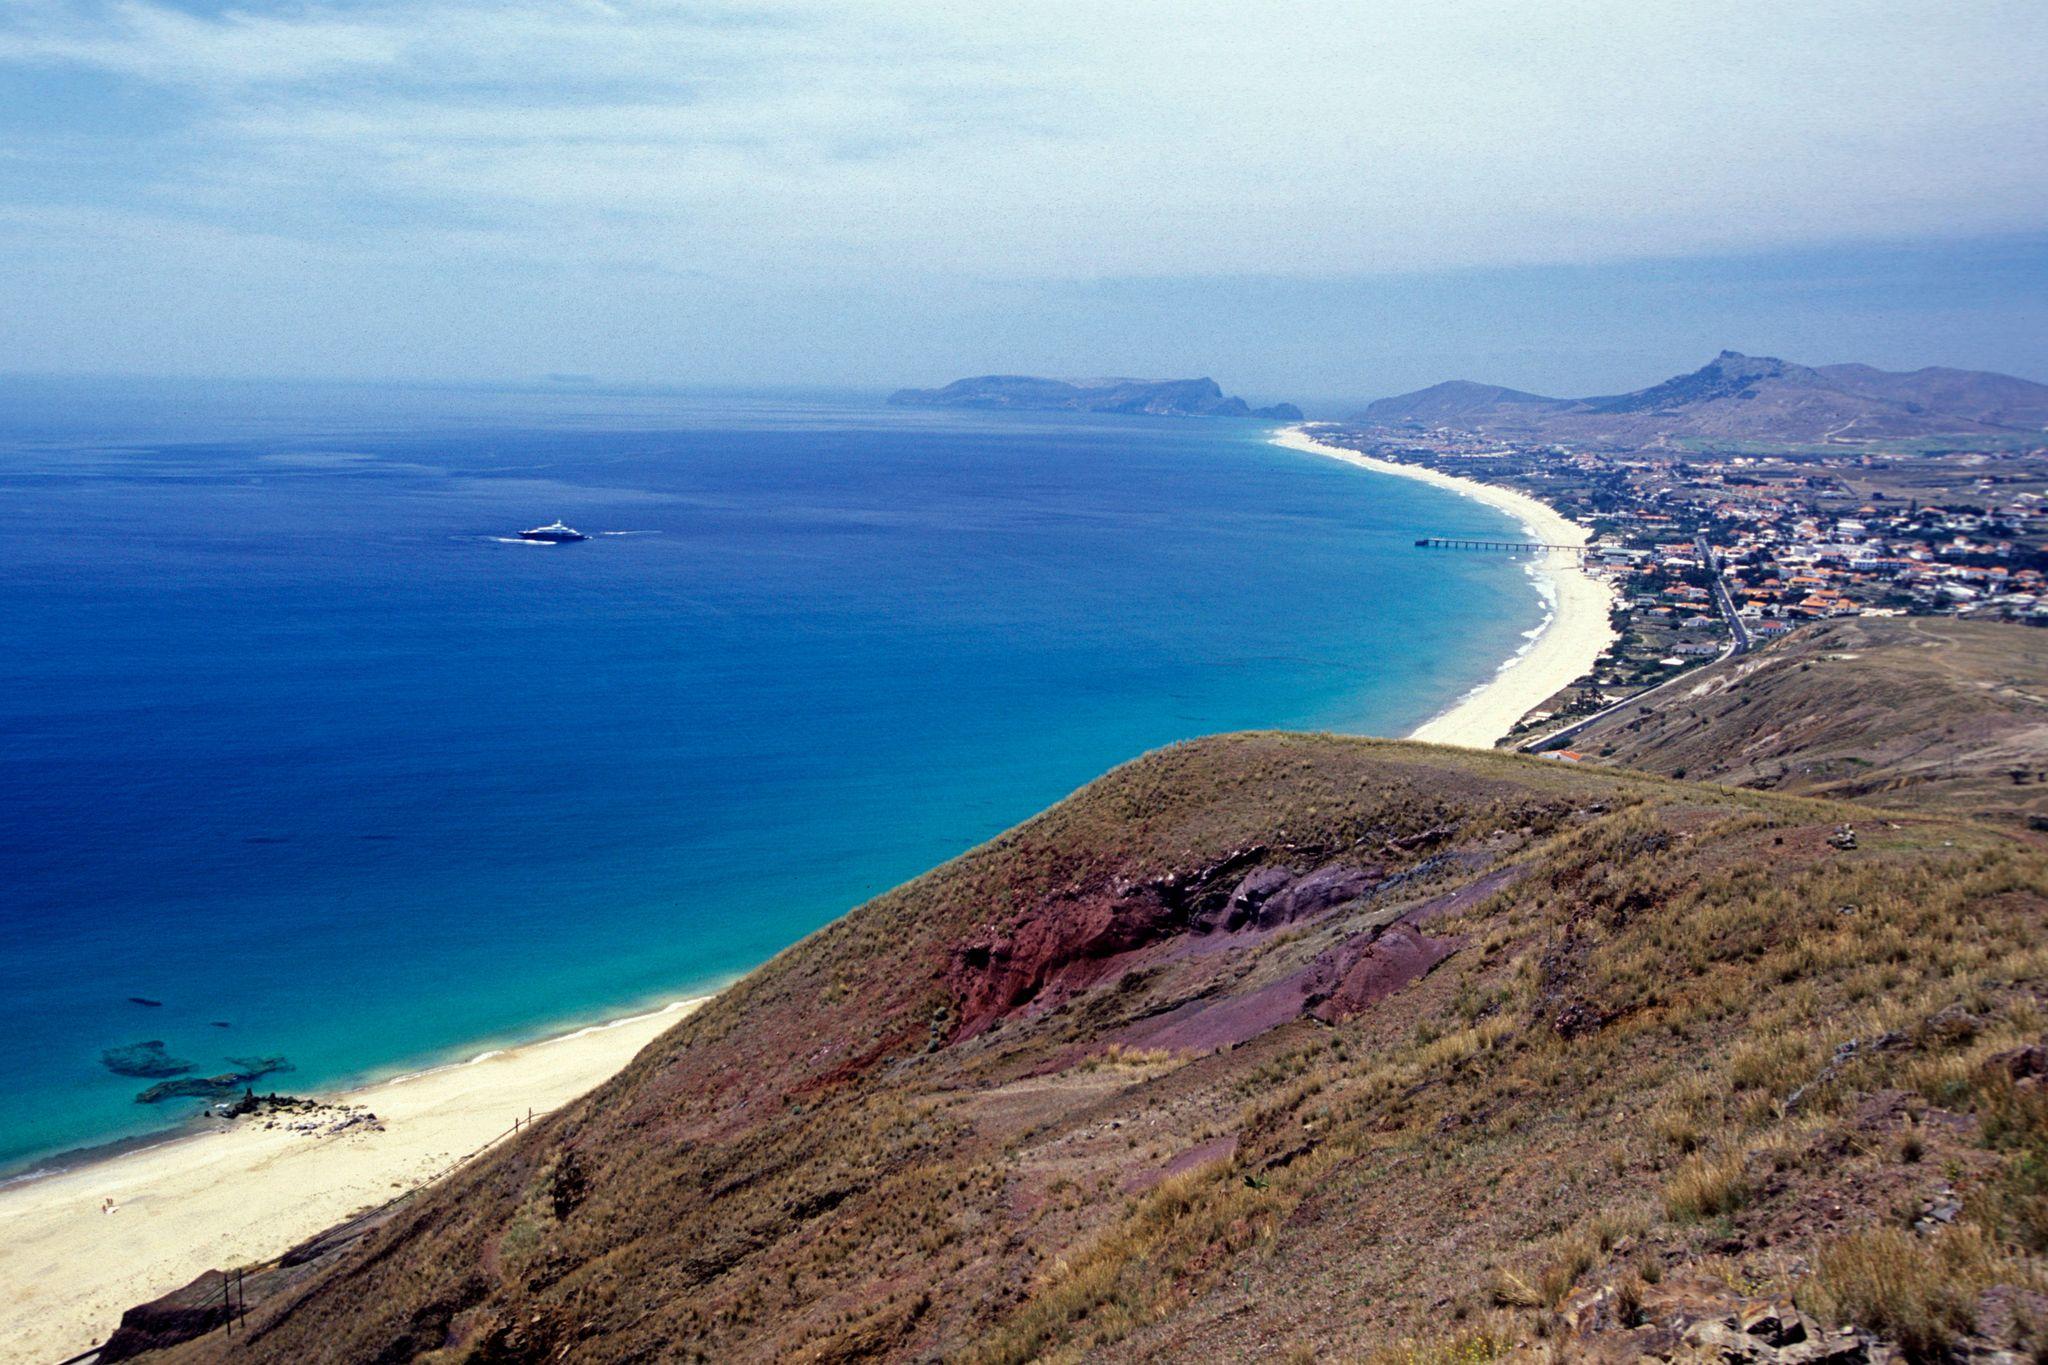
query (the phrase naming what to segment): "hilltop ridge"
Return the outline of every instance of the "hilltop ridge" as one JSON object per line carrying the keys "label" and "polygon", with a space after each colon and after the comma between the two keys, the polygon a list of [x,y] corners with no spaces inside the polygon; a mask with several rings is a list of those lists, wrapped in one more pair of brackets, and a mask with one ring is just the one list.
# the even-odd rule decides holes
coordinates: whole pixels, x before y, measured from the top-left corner
{"label": "hilltop ridge", "polygon": [[1451,379],[1404,395],[1377,400],[1365,410],[1370,419],[1389,424],[1411,422],[1425,426],[1458,425],[1462,420],[1486,417],[1500,407],[1528,410],[1569,407],[1575,400],[1554,398],[1490,384]]}
{"label": "hilltop ridge", "polygon": [[1861,617],[1822,622],[1749,654],[1706,666],[1656,703],[1624,708],[1575,736],[1574,747],[1596,761],[1762,790],[1878,801],[1889,807],[1942,811],[2048,826],[2048,642],[2048,631],[1936,617]]}
{"label": "hilltop ridge", "polygon": [[1849,441],[1878,438],[2029,432],[2048,430],[2048,385],[1996,373],[1935,368],[1899,373],[1856,364],[1815,367],[1725,350],[1701,368],[1637,391],[1578,399],[1554,398],[1468,381],[1453,381],[1371,403],[1361,419],[1384,426],[1447,426],[1511,438],[1604,443],[1645,443],[1674,438],[1760,438],[1784,441]]}

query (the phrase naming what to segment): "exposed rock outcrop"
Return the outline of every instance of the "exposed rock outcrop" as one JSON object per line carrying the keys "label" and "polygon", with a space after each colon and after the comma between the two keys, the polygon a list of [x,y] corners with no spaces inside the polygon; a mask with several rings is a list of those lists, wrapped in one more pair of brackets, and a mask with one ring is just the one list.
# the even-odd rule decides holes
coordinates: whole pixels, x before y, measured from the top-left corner
{"label": "exposed rock outcrop", "polygon": [[1360,1012],[1424,976],[1464,944],[1463,938],[1432,938],[1398,921],[1380,933],[1356,937],[1321,957],[1310,972],[1308,995],[1314,1017],[1332,1022]]}
{"label": "exposed rock outcrop", "polygon": [[126,1360],[193,1340],[227,1323],[227,1313],[222,1272],[210,1269],[176,1291],[124,1311],[119,1325],[95,1357],[99,1365]]}
{"label": "exposed rock outcrop", "polygon": [[972,1037],[1002,1016],[1029,1005],[1049,1006],[1134,963],[1123,960],[1144,948],[1177,936],[1258,933],[1309,920],[1368,894],[1388,879],[1384,867],[1331,863],[1302,874],[1285,864],[1263,864],[1243,873],[1225,896],[1213,894],[1215,881],[1259,853],[1249,850],[1219,865],[1094,894],[1079,893],[1044,905],[1001,932],[988,932],[954,949],[945,978],[956,997],[954,1039]]}
{"label": "exposed rock outcrop", "polygon": [[1608,1365],[1650,1360],[1724,1362],[1728,1365],[1889,1365],[1902,1357],[1894,1347],[1854,1328],[1828,1329],[1784,1300],[1739,1298],[1714,1287],[1687,1282],[1669,1286],[1607,1285],[1581,1292],[1568,1302],[1562,1313],[1570,1338],[1569,1358]]}

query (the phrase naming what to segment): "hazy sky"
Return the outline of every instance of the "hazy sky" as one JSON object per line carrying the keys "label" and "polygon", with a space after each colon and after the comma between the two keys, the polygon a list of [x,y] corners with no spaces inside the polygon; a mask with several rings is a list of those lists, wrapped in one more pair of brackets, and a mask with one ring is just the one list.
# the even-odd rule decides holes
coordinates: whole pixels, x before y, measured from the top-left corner
{"label": "hazy sky", "polygon": [[927,383],[981,370],[1212,375],[1254,396],[1365,397],[1457,374],[1575,393],[1645,384],[1727,345],[1807,359],[1978,365],[2048,376],[2048,4],[1992,1],[1379,0],[1375,3],[660,3],[492,0],[249,4],[0,0],[0,370],[462,378],[587,372],[610,380],[684,383]]}

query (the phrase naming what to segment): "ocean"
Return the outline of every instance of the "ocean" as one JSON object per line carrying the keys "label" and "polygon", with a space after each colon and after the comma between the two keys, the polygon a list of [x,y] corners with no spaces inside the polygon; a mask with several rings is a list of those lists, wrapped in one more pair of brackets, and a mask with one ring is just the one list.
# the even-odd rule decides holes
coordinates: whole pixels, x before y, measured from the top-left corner
{"label": "ocean", "polygon": [[[291,1060],[258,1089],[318,1089],[444,1061],[717,986],[865,899],[1025,818],[1125,758],[1197,734],[1267,726],[1400,735],[1490,676],[1541,620],[1542,601],[1513,561],[1415,549],[1416,535],[1501,533],[1507,517],[1452,493],[1271,446],[1261,422],[897,410],[861,394],[623,393],[11,378],[0,383],[0,629],[0,1001],[0,1174],[31,1169],[54,1153],[166,1129],[198,1106],[135,1102],[146,1080],[111,1073],[102,1052],[149,1041],[206,1076],[253,1056]],[[561,518],[594,538],[556,547],[507,541],[518,529]]]}

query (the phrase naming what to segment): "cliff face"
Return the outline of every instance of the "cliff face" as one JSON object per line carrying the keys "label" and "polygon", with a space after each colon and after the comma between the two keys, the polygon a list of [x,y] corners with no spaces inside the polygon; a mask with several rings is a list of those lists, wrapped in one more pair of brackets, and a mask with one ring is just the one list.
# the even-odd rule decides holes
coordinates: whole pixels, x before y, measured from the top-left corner
{"label": "cliff face", "polygon": [[1058,410],[1147,415],[1255,417],[1276,420],[1301,420],[1301,409],[1286,403],[1253,409],[1240,398],[1225,396],[1216,382],[1209,378],[1161,381],[1122,379],[1067,381],[1034,377],[995,375],[958,380],[940,389],[902,389],[889,396],[892,405],[983,409]]}
{"label": "cliff face", "polygon": [[[1743,1329],[1749,1294],[1788,1295],[1774,1341],[1841,1321],[1901,1339],[1917,1309],[1871,1289],[1875,1256],[1946,1334],[2025,1333],[2048,1222],[2029,1173],[2048,1148],[2048,1118],[2022,1054],[2042,1029],[2048,862],[2026,836],[1922,816],[1864,820],[1854,808],[1500,755],[1331,737],[1247,735],[1181,745],[1121,768],[1036,819],[854,912],[775,959],[658,1042],[608,1085],[408,1205],[301,1296],[259,1309],[232,1352],[255,1360],[1034,1359],[1362,1355],[1412,1341],[1469,1359],[1568,1332],[1572,1352],[1634,1359],[1658,1331],[1681,1344]],[[188,1357],[226,1355],[224,1337],[183,1348]],[[1932,1232],[1899,1232],[1924,1202]]]}

